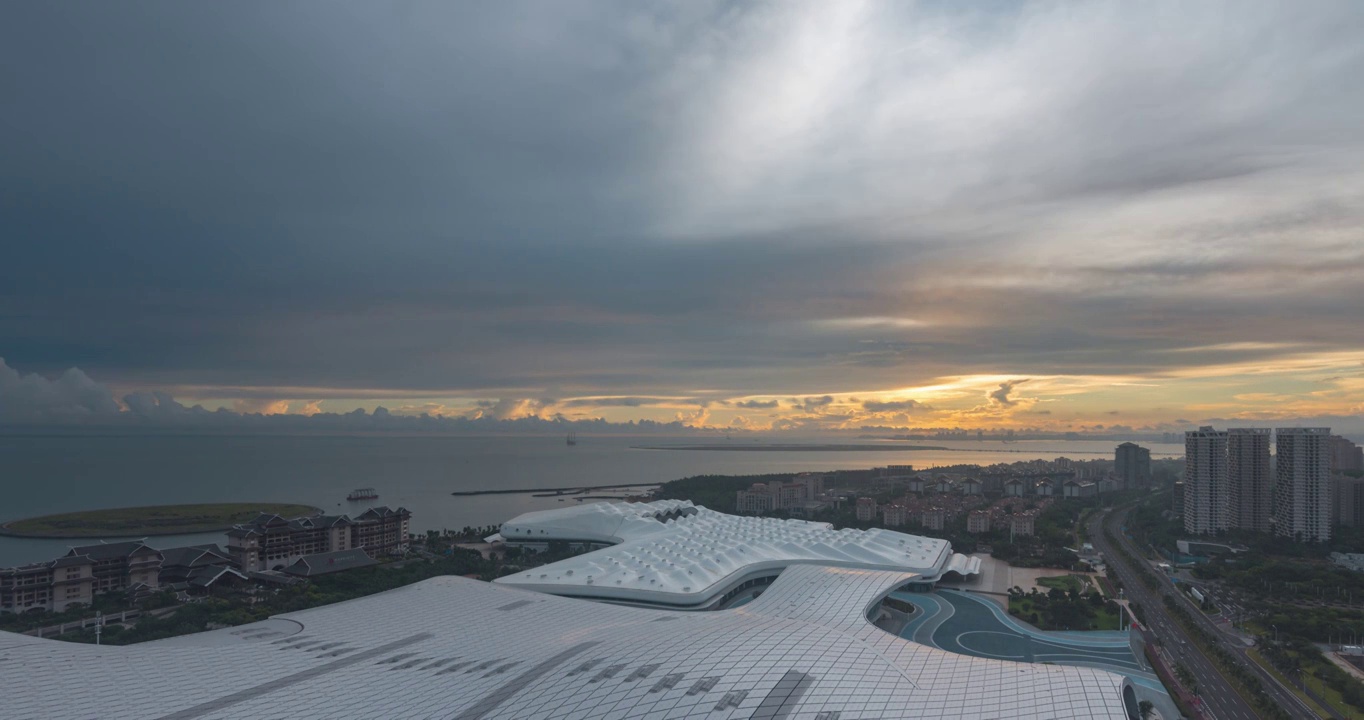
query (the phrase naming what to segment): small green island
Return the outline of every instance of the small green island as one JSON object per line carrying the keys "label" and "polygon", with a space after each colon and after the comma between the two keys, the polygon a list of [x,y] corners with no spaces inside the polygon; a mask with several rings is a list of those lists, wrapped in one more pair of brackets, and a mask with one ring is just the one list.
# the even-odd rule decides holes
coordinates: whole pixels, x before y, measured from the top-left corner
{"label": "small green island", "polygon": [[281,503],[209,503],[131,507],[63,513],[11,521],[0,525],[0,535],[16,537],[60,539],[126,537],[187,534],[225,530],[236,524],[248,521],[261,512],[277,514],[287,518],[320,514],[321,510],[310,505]]}

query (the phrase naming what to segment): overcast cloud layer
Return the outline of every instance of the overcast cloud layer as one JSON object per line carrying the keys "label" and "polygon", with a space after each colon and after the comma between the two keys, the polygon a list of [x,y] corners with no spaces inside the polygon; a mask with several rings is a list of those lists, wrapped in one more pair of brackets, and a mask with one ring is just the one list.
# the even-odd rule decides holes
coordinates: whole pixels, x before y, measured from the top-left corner
{"label": "overcast cloud layer", "polygon": [[986,8],[948,3],[156,3],[10,4],[0,11],[0,238],[0,385],[0,421],[19,424],[84,414],[154,413],[156,394],[242,413],[339,414],[383,404],[396,415],[636,419],[753,429],[966,426],[1174,428],[1208,419],[1265,423],[1310,419],[1364,433],[1364,6],[1356,3],[1238,3],[1021,3]]}

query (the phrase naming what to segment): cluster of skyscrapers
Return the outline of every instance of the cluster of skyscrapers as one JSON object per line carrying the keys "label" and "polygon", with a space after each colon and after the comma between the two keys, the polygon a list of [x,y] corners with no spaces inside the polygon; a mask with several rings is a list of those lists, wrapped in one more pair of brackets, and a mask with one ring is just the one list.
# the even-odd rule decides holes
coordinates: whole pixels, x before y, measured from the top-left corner
{"label": "cluster of skyscrapers", "polygon": [[1274,534],[1300,541],[1325,541],[1330,539],[1333,520],[1333,454],[1340,439],[1332,436],[1329,428],[1279,428],[1273,431],[1275,454],[1271,463],[1271,431],[1266,428],[1235,428],[1221,431],[1208,426],[1185,433],[1186,466],[1182,500],[1185,531],[1195,534],[1215,534],[1235,529]]}

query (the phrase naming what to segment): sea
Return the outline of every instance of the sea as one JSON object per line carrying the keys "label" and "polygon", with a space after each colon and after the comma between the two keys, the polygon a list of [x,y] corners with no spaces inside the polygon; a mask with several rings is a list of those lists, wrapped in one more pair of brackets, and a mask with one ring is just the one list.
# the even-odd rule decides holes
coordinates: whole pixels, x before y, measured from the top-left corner
{"label": "sea", "polygon": [[[988,464],[1065,456],[1075,459],[1111,458],[1118,441],[909,441],[903,444],[943,446],[946,450],[751,451],[640,449],[636,447],[726,442],[695,438],[578,436],[573,447],[561,436],[436,437],[432,436],[0,436],[0,522],[60,512],[146,505],[210,502],[286,502],[313,505],[328,513],[357,514],[372,505],[402,506],[411,511],[413,532],[495,525],[526,511],[563,507],[580,501],[533,497],[531,493],[455,496],[454,491],[660,483],[697,474],[737,475],[867,468],[895,464],[923,469],[960,464]],[[71,545],[98,541],[0,538],[0,567],[47,560],[65,554]],[[151,537],[147,543],[158,548],[226,541],[222,533]],[[1183,446],[1143,442],[1155,458],[1182,456]],[[863,443],[875,441],[822,438],[781,438],[780,443]],[[374,487],[378,500],[348,503],[350,490]]]}

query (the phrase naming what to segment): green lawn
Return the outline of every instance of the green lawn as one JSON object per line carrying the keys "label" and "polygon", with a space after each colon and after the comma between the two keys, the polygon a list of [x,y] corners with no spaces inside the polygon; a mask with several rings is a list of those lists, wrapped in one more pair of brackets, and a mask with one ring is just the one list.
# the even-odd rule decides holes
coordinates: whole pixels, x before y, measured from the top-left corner
{"label": "green lawn", "polygon": [[1048,588],[1055,588],[1067,591],[1083,592],[1087,590],[1089,582],[1087,577],[1076,575],[1067,575],[1063,576],[1043,577],[1036,579],[1036,585]]}
{"label": "green lawn", "polygon": [[[1069,630],[1121,630],[1119,614],[1109,611],[1106,606],[1093,608],[1095,617],[1078,620],[1072,615],[1063,623],[1051,623],[1046,614],[1037,610],[1032,599],[1026,598],[1020,599],[1010,598],[1008,609],[1010,614],[1034,625],[1039,629],[1056,631]],[[1037,622],[1031,620],[1030,615],[1037,612]],[[1088,626],[1080,626],[1081,621]]]}
{"label": "green lawn", "polygon": [[62,538],[131,537],[183,534],[224,530],[235,524],[248,521],[261,512],[273,513],[288,518],[318,514],[320,510],[309,505],[277,503],[216,503],[135,507],[65,513],[13,521],[0,526],[0,534],[24,537]]}

